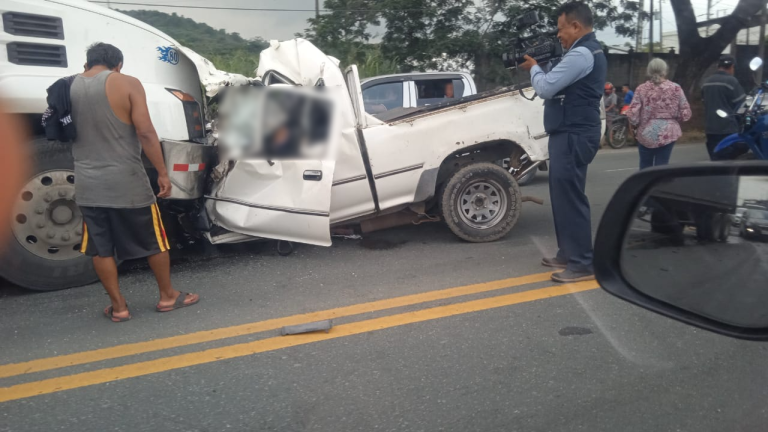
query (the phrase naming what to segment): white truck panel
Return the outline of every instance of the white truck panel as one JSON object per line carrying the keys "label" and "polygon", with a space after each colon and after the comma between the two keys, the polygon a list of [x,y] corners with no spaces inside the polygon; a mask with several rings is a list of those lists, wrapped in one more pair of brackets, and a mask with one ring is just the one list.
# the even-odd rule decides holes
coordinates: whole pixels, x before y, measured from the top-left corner
{"label": "white truck panel", "polygon": [[[152,87],[152,94],[169,87],[193,95],[198,102],[204,103],[197,71],[193,63],[179,52],[177,42],[158,30],[126,15],[83,0],[5,0],[0,5],[0,13],[8,11],[61,17],[64,30],[64,40],[26,37],[21,37],[0,31],[0,77],[0,91],[9,109],[16,113],[40,114],[46,109],[46,89],[59,78],[83,72],[87,47],[96,42],[110,43],[122,50],[125,60],[122,72],[137,78],[147,87],[148,97]],[[67,67],[47,67],[12,64],[8,62],[5,46],[11,42],[23,42],[66,46]],[[173,109],[183,112],[182,104],[176,99],[157,96],[155,101],[165,101],[173,104],[155,112]],[[169,48],[171,55],[164,57],[170,61],[161,60],[159,48]],[[156,128],[162,122],[153,118]],[[173,138],[167,135],[160,138]],[[186,131],[186,125],[181,129]]]}

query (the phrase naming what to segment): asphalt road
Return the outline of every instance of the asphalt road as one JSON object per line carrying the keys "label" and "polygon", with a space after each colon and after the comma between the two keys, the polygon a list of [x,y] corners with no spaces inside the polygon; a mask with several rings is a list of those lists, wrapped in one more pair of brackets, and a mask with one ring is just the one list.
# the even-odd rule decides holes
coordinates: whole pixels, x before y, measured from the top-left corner
{"label": "asphalt road", "polygon": [[[156,293],[151,273],[143,266],[124,272],[121,283],[135,319],[115,325],[100,314],[109,301],[99,285],[57,292],[33,294],[10,286],[0,290],[0,431],[712,431],[762,431],[768,423],[768,344],[737,341],[689,327],[618,301],[589,282],[570,286],[554,286],[538,261],[555,251],[551,207],[527,203],[511,235],[493,244],[466,244],[437,224],[398,228],[367,236],[363,241],[338,239],[331,248],[301,247],[288,258],[260,245],[212,258],[187,256],[172,267],[176,288],[200,293],[203,301],[195,307],[161,315],[153,311]],[[595,228],[614,190],[638,165],[635,149],[601,152],[590,167],[588,188]],[[282,325],[334,318],[331,332],[280,337]],[[705,161],[704,145],[680,145],[673,154],[672,163]],[[548,200],[546,174],[541,174],[524,192]]]}

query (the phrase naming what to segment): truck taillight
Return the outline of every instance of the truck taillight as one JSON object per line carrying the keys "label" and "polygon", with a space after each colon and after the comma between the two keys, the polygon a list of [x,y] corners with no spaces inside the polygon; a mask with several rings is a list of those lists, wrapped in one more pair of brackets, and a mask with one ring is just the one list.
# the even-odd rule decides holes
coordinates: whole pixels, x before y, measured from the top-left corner
{"label": "truck taillight", "polygon": [[180,100],[183,106],[190,140],[192,141],[203,142],[205,138],[205,130],[203,126],[203,118],[200,106],[196,99],[191,95],[182,91],[168,88],[167,90],[178,99]]}

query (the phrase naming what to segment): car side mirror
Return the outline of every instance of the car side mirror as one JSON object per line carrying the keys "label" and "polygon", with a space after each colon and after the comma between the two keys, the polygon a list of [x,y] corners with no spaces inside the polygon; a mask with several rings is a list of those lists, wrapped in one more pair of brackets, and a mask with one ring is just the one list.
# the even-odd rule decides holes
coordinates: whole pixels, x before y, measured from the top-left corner
{"label": "car side mirror", "polygon": [[[631,303],[682,322],[735,338],[768,341],[768,225],[768,163],[763,162],[705,164],[694,166],[652,168],[639,172],[628,179],[619,188],[607,207],[599,227],[595,243],[595,271],[597,280],[606,291]],[[747,217],[741,218],[736,215],[746,211]]]}

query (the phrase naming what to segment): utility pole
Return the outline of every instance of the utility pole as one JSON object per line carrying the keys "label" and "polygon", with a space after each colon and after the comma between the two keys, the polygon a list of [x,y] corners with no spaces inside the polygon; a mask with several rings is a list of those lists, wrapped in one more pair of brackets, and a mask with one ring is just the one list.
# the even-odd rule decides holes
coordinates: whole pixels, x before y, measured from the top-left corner
{"label": "utility pole", "polygon": [[659,0],[659,30],[660,36],[659,40],[660,44],[660,52],[662,53],[664,52],[663,39],[663,8],[664,0]]}
{"label": "utility pole", "polygon": [[649,62],[653,58],[654,50],[654,0],[650,0],[650,13],[649,36]]}
{"label": "utility pole", "polygon": [[643,30],[643,21],[641,15],[644,10],[644,0],[639,0],[639,6],[637,20],[636,42],[635,51],[638,52],[642,52]]}
{"label": "utility pole", "polygon": [[[758,56],[762,59],[764,59],[765,49],[765,28],[768,23],[768,3],[764,2],[761,12],[758,46]],[[761,66],[758,75],[759,82],[763,82],[764,77],[764,73],[765,67]]]}
{"label": "utility pole", "polygon": [[[708,0],[707,3],[707,20],[710,20],[711,18],[712,0]],[[706,35],[708,38],[709,34],[709,25],[707,25],[706,30]]]}
{"label": "utility pole", "polygon": [[320,8],[319,1],[321,0],[315,0],[315,4],[316,18],[318,18],[320,13]]}

